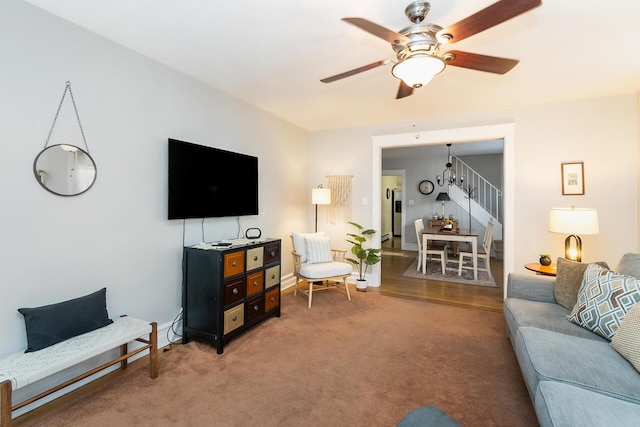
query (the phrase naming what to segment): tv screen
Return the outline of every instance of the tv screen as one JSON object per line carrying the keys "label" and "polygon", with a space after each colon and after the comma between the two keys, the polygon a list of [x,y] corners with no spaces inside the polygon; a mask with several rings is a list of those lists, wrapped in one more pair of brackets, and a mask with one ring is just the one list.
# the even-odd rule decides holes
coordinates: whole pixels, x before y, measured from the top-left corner
{"label": "tv screen", "polygon": [[168,219],[177,219],[258,215],[258,157],[251,156],[173,139],[168,139]]}

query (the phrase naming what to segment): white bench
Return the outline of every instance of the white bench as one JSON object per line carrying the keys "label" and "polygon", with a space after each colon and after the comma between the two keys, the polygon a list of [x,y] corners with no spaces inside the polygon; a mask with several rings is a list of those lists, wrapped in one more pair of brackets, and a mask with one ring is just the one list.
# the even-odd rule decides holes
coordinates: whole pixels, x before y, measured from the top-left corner
{"label": "white bench", "polygon": [[[125,369],[129,358],[148,349],[150,358],[150,376],[155,379],[158,375],[157,334],[157,323],[126,317],[119,317],[112,324],[69,339],[38,351],[27,353],[22,352],[0,357],[0,427],[11,426],[12,412],[118,363]],[[20,402],[12,403],[12,392],[40,380],[118,347],[120,348],[120,356],[115,359],[55,386],[37,395]],[[142,342],[143,346],[129,352],[128,343],[134,341]]]}

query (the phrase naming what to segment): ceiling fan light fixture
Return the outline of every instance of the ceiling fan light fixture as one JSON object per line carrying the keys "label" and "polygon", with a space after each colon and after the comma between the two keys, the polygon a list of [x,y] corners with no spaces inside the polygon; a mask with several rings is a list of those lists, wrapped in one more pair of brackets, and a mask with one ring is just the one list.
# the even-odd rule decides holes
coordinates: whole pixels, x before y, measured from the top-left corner
{"label": "ceiling fan light fixture", "polygon": [[402,80],[409,86],[415,88],[421,87],[429,83],[433,77],[443,71],[445,67],[445,63],[440,57],[426,54],[415,54],[395,64],[392,69],[392,75],[397,78]]}

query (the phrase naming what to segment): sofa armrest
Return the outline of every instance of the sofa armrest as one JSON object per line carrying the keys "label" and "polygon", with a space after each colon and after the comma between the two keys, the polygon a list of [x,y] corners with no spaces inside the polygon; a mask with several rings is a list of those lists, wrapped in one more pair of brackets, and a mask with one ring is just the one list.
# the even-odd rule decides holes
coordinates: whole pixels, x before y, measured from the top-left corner
{"label": "sofa armrest", "polygon": [[554,291],[555,277],[550,276],[536,275],[521,273],[510,273],[508,277],[507,286],[507,298],[517,298],[543,302],[556,303]]}

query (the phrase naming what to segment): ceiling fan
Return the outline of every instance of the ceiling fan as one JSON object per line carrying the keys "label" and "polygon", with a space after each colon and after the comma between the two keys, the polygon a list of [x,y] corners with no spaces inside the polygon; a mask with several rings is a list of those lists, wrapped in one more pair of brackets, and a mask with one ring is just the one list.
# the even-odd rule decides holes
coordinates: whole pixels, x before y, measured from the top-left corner
{"label": "ceiling fan", "polygon": [[329,83],[394,62],[391,75],[401,80],[396,99],[403,98],[412,95],[414,89],[425,85],[448,65],[500,74],[504,74],[512,69],[520,61],[516,60],[453,50],[440,54],[440,46],[457,42],[506,21],[541,5],[541,0],[500,0],[495,3],[456,23],[444,28],[439,25],[423,22],[430,9],[430,3],[423,1],[414,1],[406,7],[405,14],[413,24],[397,32],[363,18],[342,18],[342,20],[390,43],[392,48],[396,54],[397,62],[387,59],[380,60],[321,80],[321,82]]}

